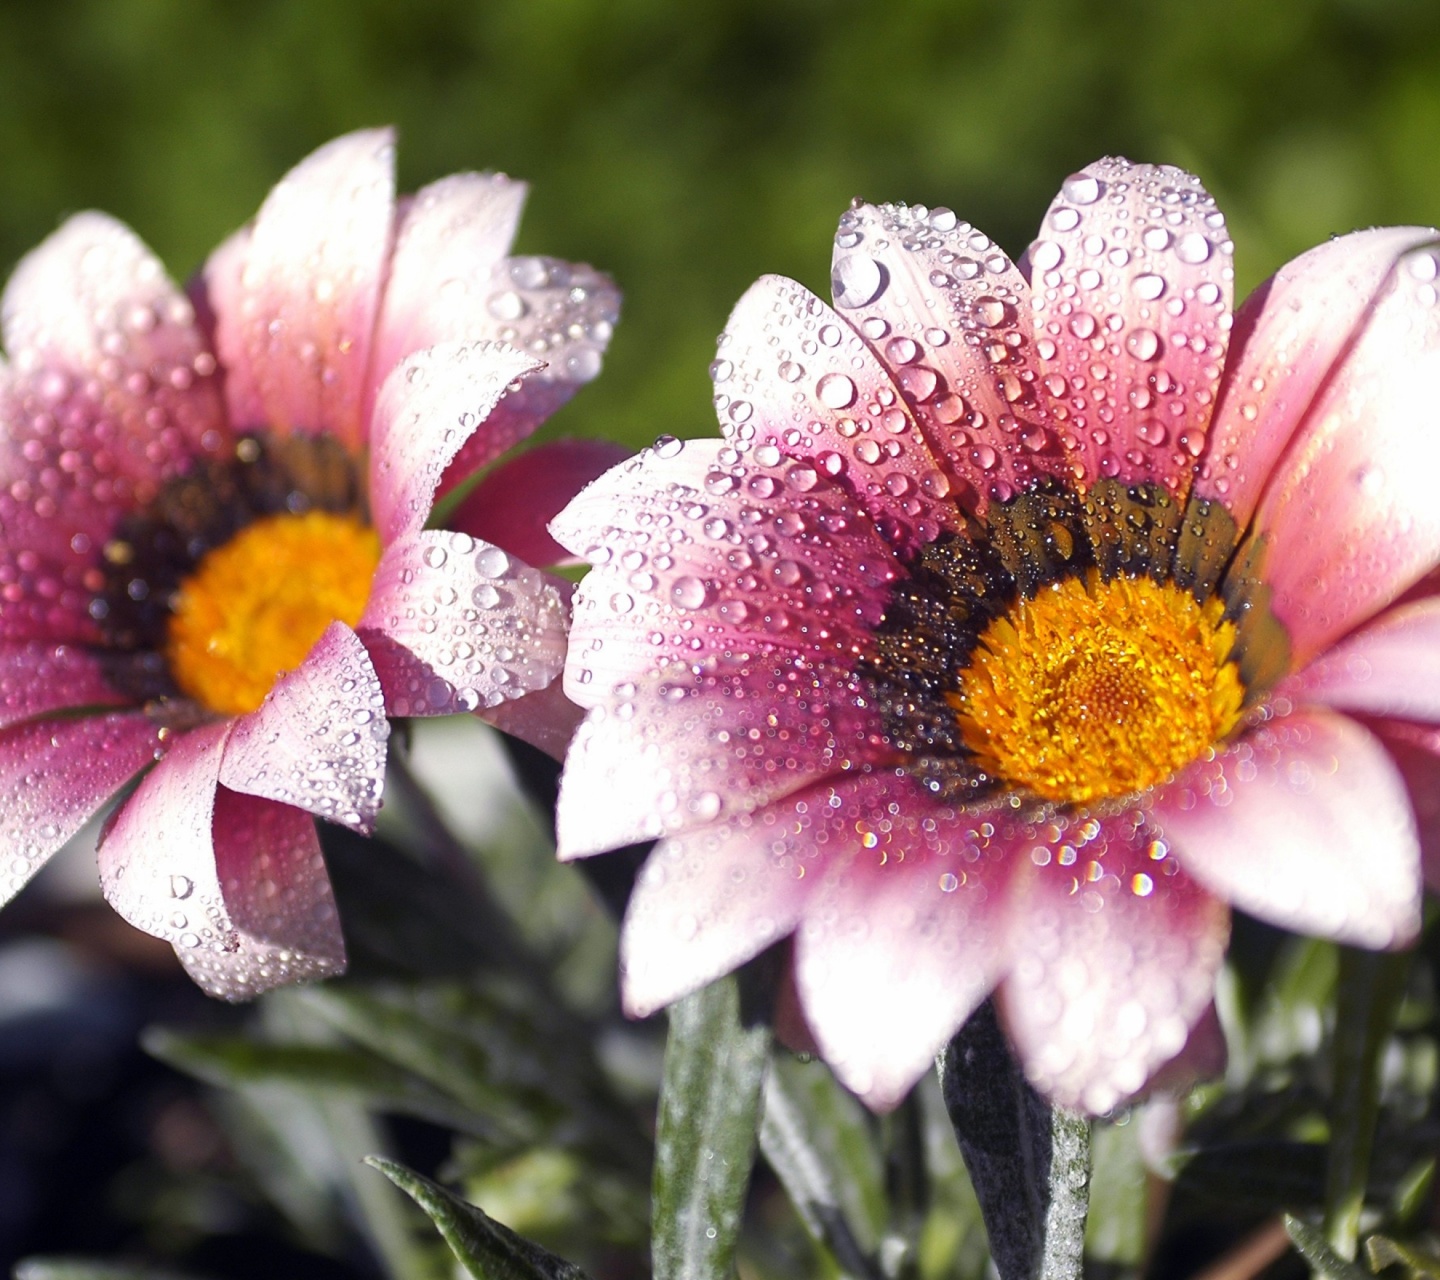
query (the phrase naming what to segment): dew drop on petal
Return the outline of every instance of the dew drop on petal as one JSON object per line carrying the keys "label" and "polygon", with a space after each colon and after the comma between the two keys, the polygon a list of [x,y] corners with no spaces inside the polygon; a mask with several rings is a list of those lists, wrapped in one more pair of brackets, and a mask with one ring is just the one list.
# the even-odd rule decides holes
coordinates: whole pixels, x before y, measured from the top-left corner
{"label": "dew drop on petal", "polygon": [[855,384],[848,376],[838,373],[828,373],[817,382],[816,393],[822,404],[831,409],[843,409],[854,403],[857,394]]}
{"label": "dew drop on petal", "polygon": [[1061,193],[1064,198],[1074,204],[1083,206],[1095,203],[1101,195],[1101,185],[1094,176],[1082,172],[1069,175],[1062,184]]}
{"label": "dew drop on petal", "polygon": [[865,306],[874,301],[885,288],[885,272],[875,260],[863,254],[855,253],[836,261],[832,278],[835,305],[844,309],[853,309]]}

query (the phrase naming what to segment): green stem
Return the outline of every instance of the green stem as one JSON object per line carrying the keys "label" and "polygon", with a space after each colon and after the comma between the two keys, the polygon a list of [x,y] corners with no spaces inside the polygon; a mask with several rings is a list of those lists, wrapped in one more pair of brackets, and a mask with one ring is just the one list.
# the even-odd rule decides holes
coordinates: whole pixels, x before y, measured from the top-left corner
{"label": "green stem", "polygon": [[1341,946],[1333,1050],[1333,1078],[1324,1221],[1325,1236],[1338,1255],[1348,1260],[1355,1258],[1379,1105],[1381,1061],[1385,1043],[1395,1028],[1411,959],[1411,952],[1372,952]]}

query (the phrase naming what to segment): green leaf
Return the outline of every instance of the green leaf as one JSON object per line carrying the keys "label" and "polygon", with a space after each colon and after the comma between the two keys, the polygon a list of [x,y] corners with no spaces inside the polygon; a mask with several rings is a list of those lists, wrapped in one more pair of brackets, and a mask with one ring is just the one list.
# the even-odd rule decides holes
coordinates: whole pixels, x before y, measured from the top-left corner
{"label": "green leaf", "polygon": [[374,1110],[409,1114],[479,1136],[494,1136],[495,1126],[461,1107],[421,1079],[351,1047],[314,1044],[273,1044],[238,1036],[187,1034],[151,1027],[142,1034],[142,1045],[152,1056],[207,1083],[228,1088],[280,1084],[349,1095]]}
{"label": "green leaf", "polygon": [[627,1108],[615,1098],[594,1060],[589,1027],[532,999],[526,990],[498,979],[465,984],[441,982],[363,986],[342,983],[304,989],[296,998],[323,1022],[377,1055],[422,1079],[491,1126],[498,1140],[516,1148],[559,1141],[581,1147],[609,1165],[644,1170],[649,1166],[649,1147]]}
{"label": "green leaf", "polygon": [[1146,1228],[1149,1211],[1146,1171],[1139,1141],[1140,1121],[1133,1115],[1124,1124],[1098,1123],[1094,1126],[1089,1216],[1087,1220],[1085,1253],[1092,1261],[1114,1264],[1135,1273],[1146,1256]]}
{"label": "green leaf", "polygon": [[945,1103],[980,1204],[1000,1280],[1078,1280],[1082,1273],[1082,1256],[1088,1201],[1090,1130],[1087,1119],[1045,1102],[1026,1081],[1002,1035],[992,1002],[986,1001],[956,1034],[939,1061]]}
{"label": "green leaf", "polygon": [[743,1205],[754,1157],[770,1033],[766,1024],[742,1018],[739,977],[730,975],[672,1005],[657,1129],[652,1199],[652,1255],[655,1280],[717,1280],[730,1275]]}
{"label": "green leaf", "polygon": [[1327,1238],[1342,1257],[1353,1258],[1358,1240],[1359,1221],[1365,1198],[1379,1105],[1382,1050],[1395,1028],[1411,960],[1411,952],[1370,952],[1342,946],[1336,998],[1336,1015],[1333,1047],[1334,1085],[1330,1111],[1330,1138],[1324,1216]]}
{"label": "green leaf", "polygon": [[431,1219],[454,1254],[476,1280],[587,1280],[582,1269],[521,1237],[453,1193],[396,1162],[379,1156],[368,1156],[366,1161],[412,1198]]}
{"label": "green leaf", "polygon": [[1297,1251],[1317,1275],[1332,1280],[1373,1280],[1359,1265],[1341,1258],[1330,1246],[1321,1231],[1299,1218],[1286,1214],[1284,1218],[1284,1225]]}
{"label": "green leaf", "polygon": [[760,1144],[763,1155],[781,1182],[811,1236],[830,1251],[845,1274],[865,1280],[882,1280],[883,1275],[872,1254],[884,1224],[884,1197],[879,1152],[856,1102],[838,1086],[822,1063],[800,1064],[784,1053],[772,1059],[765,1084]]}
{"label": "green leaf", "polygon": [[1406,1268],[1410,1280],[1440,1280],[1440,1257],[1388,1237],[1380,1235],[1373,1235],[1366,1239],[1365,1249],[1368,1262],[1373,1272],[1378,1272],[1387,1267],[1398,1264]]}

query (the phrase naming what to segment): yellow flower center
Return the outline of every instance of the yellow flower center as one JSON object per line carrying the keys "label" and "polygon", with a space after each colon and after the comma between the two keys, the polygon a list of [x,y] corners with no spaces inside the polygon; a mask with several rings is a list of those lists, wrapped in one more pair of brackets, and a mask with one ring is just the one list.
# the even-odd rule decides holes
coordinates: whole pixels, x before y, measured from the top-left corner
{"label": "yellow flower center", "polygon": [[333,620],[355,625],[364,611],[381,551],[377,532],[352,516],[313,510],[301,515],[279,514],[258,519],[202,558],[193,573],[182,581],[169,623],[166,652],[172,677],[182,692],[216,712],[239,715],[257,709],[279,675],[297,667]]}
{"label": "yellow flower center", "polygon": [[947,695],[978,766],[996,778],[1055,802],[1082,803],[1137,791],[1162,781],[1224,736],[1238,723],[1245,691],[1232,656],[1236,627],[1223,618],[1223,602],[1216,596],[1202,604],[1181,587],[1144,577],[1118,577],[1104,583],[1094,571],[1085,577],[1059,580],[990,623],[980,636],[957,693]]}

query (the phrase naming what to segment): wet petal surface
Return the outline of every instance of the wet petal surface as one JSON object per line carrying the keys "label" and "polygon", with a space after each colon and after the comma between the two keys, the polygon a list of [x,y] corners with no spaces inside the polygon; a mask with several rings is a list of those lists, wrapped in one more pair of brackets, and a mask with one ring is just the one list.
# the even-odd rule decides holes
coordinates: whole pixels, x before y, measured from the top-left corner
{"label": "wet petal surface", "polygon": [[1395,947],[1408,942],[1419,928],[1420,886],[1419,850],[1414,817],[1403,781],[1381,744],[1355,721],[1323,710],[1297,712],[1259,727],[1209,761],[1196,763],[1157,797],[1154,822],[1195,880],[1240,908],[1279,926],[1373,948]]}

